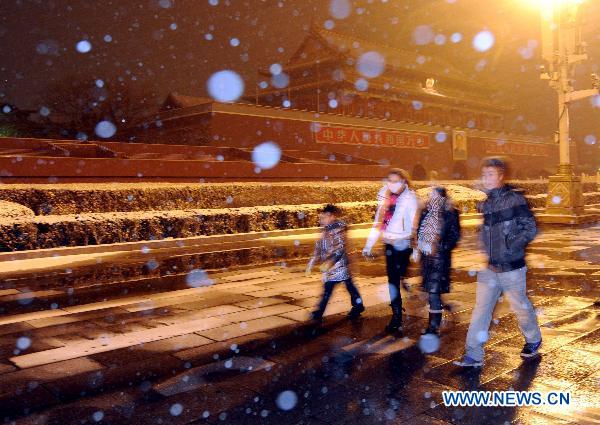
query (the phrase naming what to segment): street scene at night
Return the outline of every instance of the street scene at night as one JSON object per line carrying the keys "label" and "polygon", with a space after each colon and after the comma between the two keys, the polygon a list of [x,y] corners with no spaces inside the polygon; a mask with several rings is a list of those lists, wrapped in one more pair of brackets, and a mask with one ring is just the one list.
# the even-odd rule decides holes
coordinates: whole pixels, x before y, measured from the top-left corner
{"label": "street scene at night", "polygon": [[0,423],[11,424],[600,424],[600,150],[600,2],[593,0],[151,0],[127,2],[7,0],[0,2],[0,318]]}

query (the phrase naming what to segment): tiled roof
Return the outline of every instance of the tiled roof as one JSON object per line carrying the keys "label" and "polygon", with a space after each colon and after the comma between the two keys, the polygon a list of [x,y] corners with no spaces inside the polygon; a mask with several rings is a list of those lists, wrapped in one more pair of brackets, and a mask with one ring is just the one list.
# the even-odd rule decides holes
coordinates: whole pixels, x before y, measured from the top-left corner
{"label": "tiled roof", "polygon": [[170,109],[182,108],[200,105],[208,103],[214,102],[212,99],[204,97],[197,97],[177,94],[172,92],[168,95],[163,104],[161,109],[165,110]]}
{"label": "tiled roof", "polygon": [[382,55],[385,59],[386,65],[401,68],[424,72],[437,77],[456,79],[466,81],[471,80],[463,72],[444,59],[434,56],[425,57],[425,62],[420,65],[417,61],[420,55],[419,53],[360,39],[347,34],[343,34],[319,28],[313,27],[311,31],[314,35],[321,39],[332,50],[338,52],[347,57],[357,59],[363,54],[369,51],[375,51]]}

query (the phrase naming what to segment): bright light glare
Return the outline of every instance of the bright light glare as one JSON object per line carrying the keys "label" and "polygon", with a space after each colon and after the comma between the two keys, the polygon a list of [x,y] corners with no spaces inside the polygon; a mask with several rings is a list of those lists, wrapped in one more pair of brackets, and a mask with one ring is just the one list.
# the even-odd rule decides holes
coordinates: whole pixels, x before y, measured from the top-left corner
{"label": "bright light glare", "polygon": [[555,5],[566,4],[578,5],[583,3],[586,0],[521,0],[522,3],[525,3],[541,9],[549,8],[553,8]]}

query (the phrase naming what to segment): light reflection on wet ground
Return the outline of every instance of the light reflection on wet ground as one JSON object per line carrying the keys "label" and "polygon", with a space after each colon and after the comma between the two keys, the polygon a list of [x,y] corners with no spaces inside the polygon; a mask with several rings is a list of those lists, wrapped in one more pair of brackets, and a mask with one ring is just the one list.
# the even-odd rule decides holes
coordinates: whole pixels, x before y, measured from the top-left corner
{"label": "light reflection on wet ground", "polygon": [[[457,371],[450,361],[461,355],[474,297],[475,271],[483,265],[473,234],[468,234],[455,254],[453,292],[446,298],[455,308],[445,318],[440,350],[426,357],[417,346],[427,312],[415,269],[409,281],[412,290],[404,295],[406,311],[406,334],[400,339],[382,334],[389,312],[382,259],[355,262],[355,271],[367,308],[366,316],[354,324],[343,317],[350,304],[343,290],[336,290],[321,329],[305,322],[322,291],[318,275],[303,275],[303,262],[289,258],[282,264],[201,273],[192,278],[183,273],[151,279],[136,275],[124,280],[128,261],[147,260],[143,254],[127,255],[112,270],[105,262],[94,266],[93,273],[79,276],[77,267],[67,274],[75,277],[66,287],[64,276],[33,280],[5,281],[0,297],[3,315],[0,319],[0,402],[4,415],[21,415],[30,407],[34,412],[16,423],[176,423],[474,423],[591,423],[600,419],[597,396],[600,383],[600,308],[593,303],[600,299],[600,226],[582,229],[548,229],[539,236],[529,250],[529,293],[538,313],[544,340],[541,358],[523,362],[518,355],[523,343],[517,324],[505,301],[495,311],[483,370]],[[573,405],[558,409],[545,406],[514,408],[447,408],[440,405],[442,390],[478,388],[491,391],[508,390],[571,391]],[[157,268],[201,266],[191,247],[152,254]],[[311,236],[269,242],[276,245],[294,244],[300,253],[310,251]],[[253,240],[236,245],[250,257],[263,248]],[[25,285],[31,288],[28,295],[21,294]],[[100,283],[92,286],[94,272]]]}

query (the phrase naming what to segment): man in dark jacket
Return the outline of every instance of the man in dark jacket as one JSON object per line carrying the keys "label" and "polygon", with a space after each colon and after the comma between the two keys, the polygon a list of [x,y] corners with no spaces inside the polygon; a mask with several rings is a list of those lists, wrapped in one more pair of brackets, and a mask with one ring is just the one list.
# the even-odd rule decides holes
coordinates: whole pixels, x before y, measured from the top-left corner
{"label": "man in dark jacket", "polygon": [[488,258],[488,266],[479,272],[477,278],[476,302],[472,315],[466,343],[466,353],[462,360],[453,362],[458,366],[477,367],[483,365],[483,346],[488,338],[488,332],[494,308],[500,295],[504,294],[508,300],[512,309],[515,313],[526,342],[521,353],[521,357],[532,357],[536,355],[541,345],[541,334],[535,311],[526,293],[526,277],[525,248],[534,238],[537,232],[535,220],[524,196],[512,187],[504,183],[506,165],[501,159],[491,158],[484,161],[482,168],[482,181],[488,197],[480,206],[480,211],[483,215],[483,225],[480,236]]}

